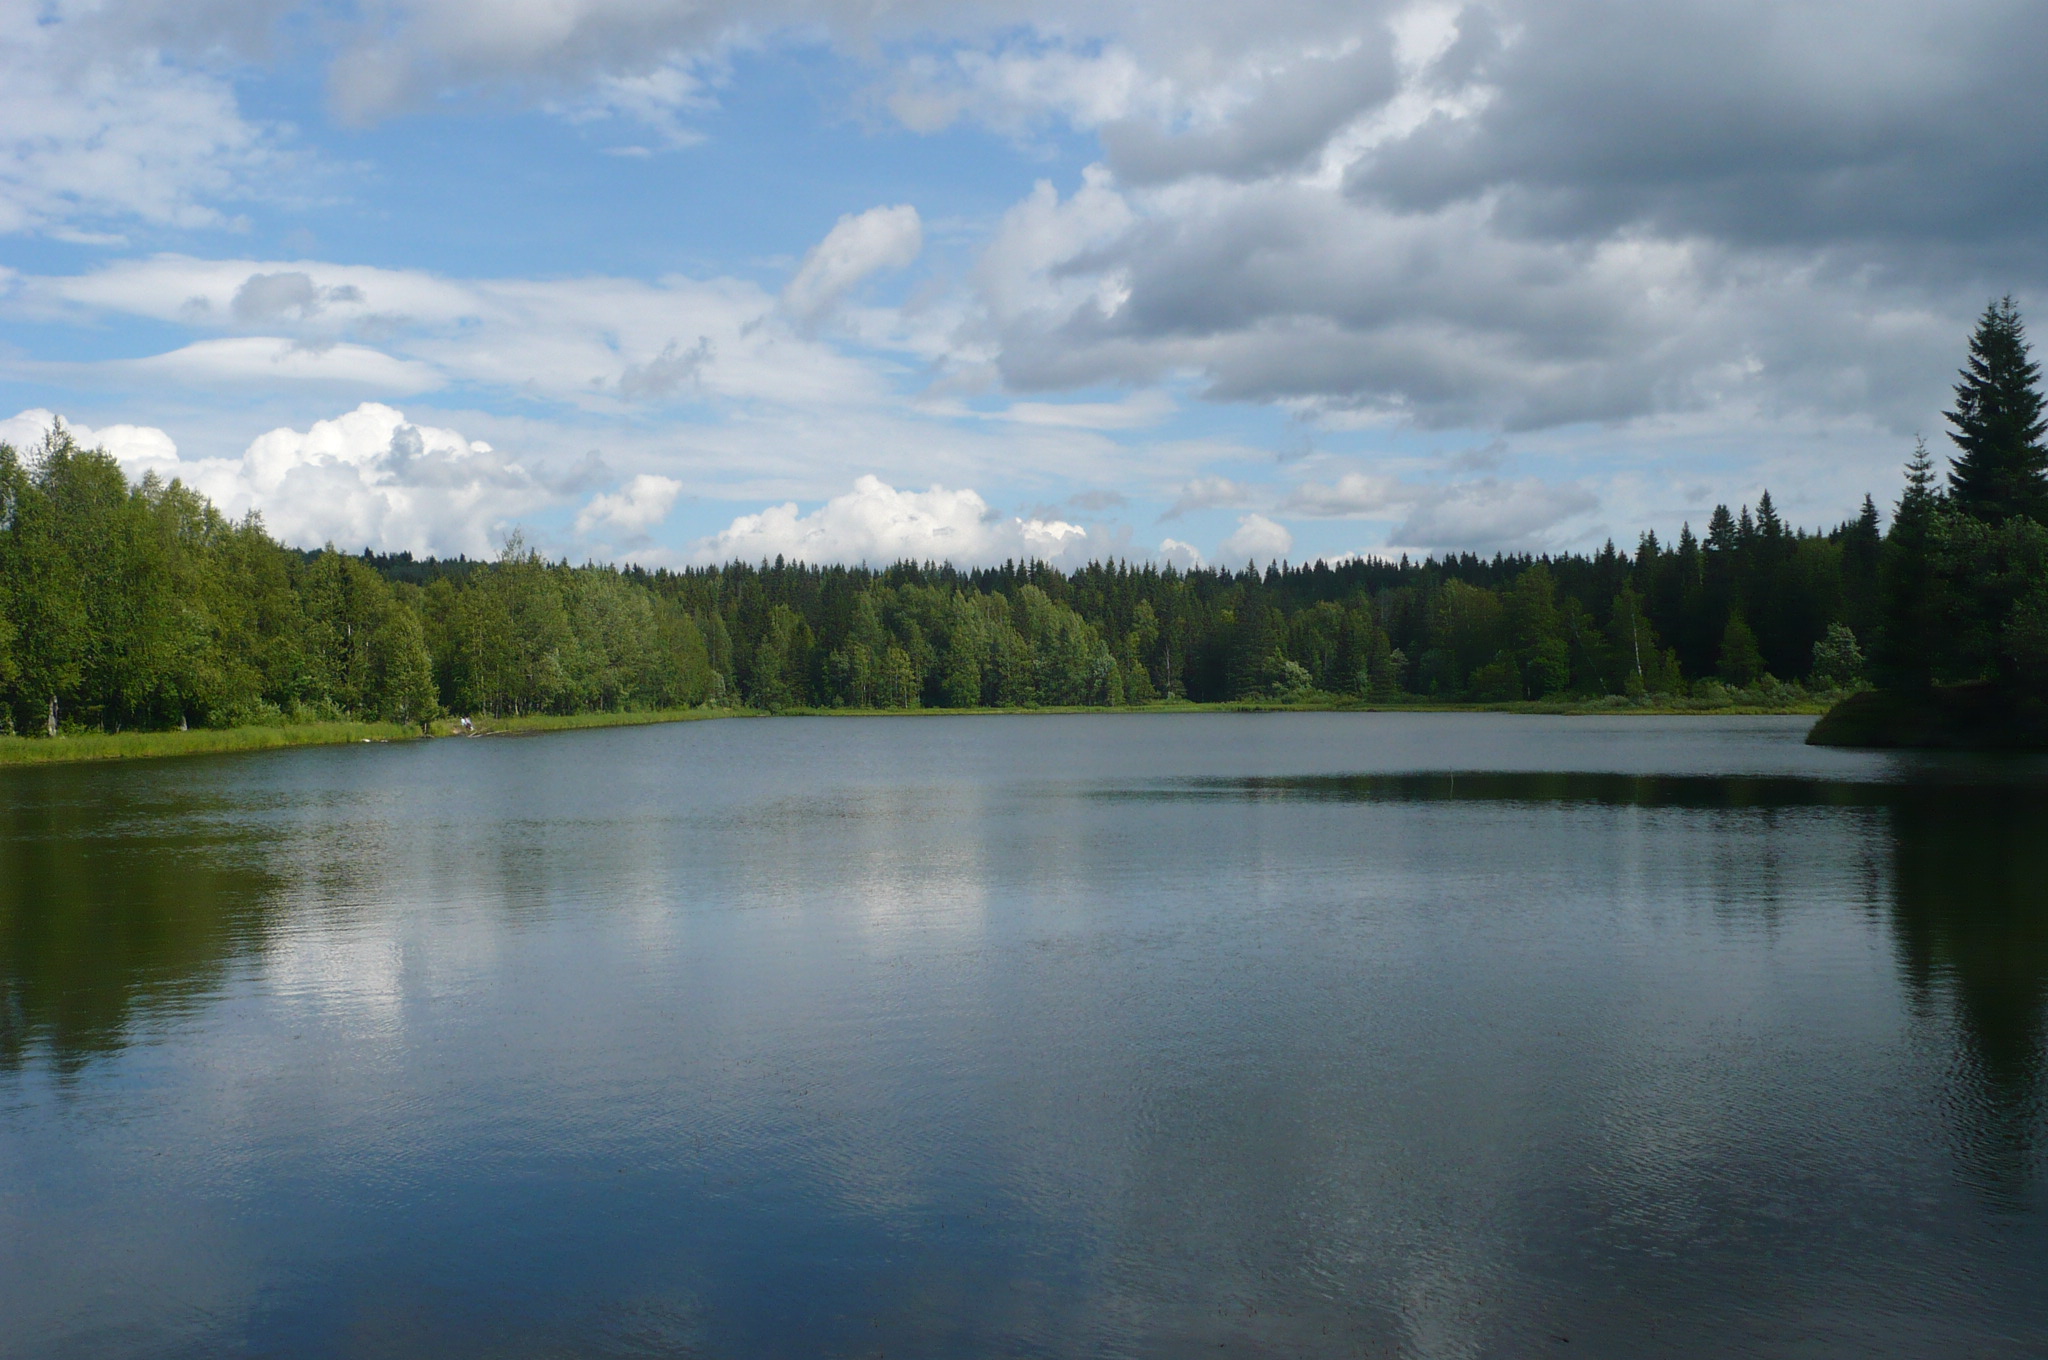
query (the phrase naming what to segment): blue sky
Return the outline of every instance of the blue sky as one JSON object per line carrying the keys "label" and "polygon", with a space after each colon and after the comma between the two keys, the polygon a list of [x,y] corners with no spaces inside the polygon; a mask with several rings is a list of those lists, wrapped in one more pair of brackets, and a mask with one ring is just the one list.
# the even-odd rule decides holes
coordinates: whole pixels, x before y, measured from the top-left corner
{"label": "blue sky", "polygon": [[487,553],[515,530],[563,556],[675,563],[737,556],[1231,560],[1459,550],[1563,550],[1676,526],[1768,488],[1796,520],[1816,527],[1848,517],[1866,489],[1888,499],[1916,430],[1932,435],[1971,319],[1993,294],[2039,295],[2047,119],[2016,54],[2041,50],[2044,20],[2022,6],[1959,4],[1933,20],[1906,4],[1578,3],[1056,5],[618,0],[410,0],[306,5],[281,0],[53,0],[0,7],[0,419],[0,435],[26,444],[56,413],[141,472],[182,477],[295,542]]}

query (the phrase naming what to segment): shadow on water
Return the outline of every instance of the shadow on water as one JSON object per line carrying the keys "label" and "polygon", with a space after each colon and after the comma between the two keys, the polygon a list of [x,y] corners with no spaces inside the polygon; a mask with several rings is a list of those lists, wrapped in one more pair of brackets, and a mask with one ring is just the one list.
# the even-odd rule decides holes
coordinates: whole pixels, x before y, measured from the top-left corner
{"label": "shadow on water", "polygon": [[2038,1145],[2043,1109],[2044,1009],[2048,1009],[2048,798],[2015,790],[1902,789],[1889,814],[1894,866],[1892,908],[1894,942],[1907,986],[1923,1011],[1946,998],[1965,1043],[1966,1075],[1955,1098],[1966,1106],[1955,1114],[1965,1137],[1962,1151],[1974,1178],[1994,1193],[2022,1188]]}
{"label": "shadow on water", "polygon": [[174,1012],[211,996],[234,961],[259,949],[278,884],[246,830],[224,829],[197,802],[128,802],[102,797],[107,785],[88,777],[72,780],[57,772],[34,772],[43,776],[35,796],[0,799],[0,1071],[18,1070],[34,1059],[62,1077],[74,1075],[91,1059],[116,1051],[132,1038],[142,1015]]}
{"label": "shadow on water", "polygon": [[1409,803],[1447,802],[1753,812],[1832,808],[1877,810],[1888,843],[1889,883],[1874,885],[1906,986],[1921,1016],[1947,1012],[1961,1040],[1958,1081],[1947,1097],[1966,1175],[1995,1198],[2019,1194],[2027,1185],[2048,1111],[2048,893],[2048,787],[2014,780],[1974,784],[1939,778],[1910,782],[1844,781],[1786,777],[1652,776],[1600,773],[1469,772],[1187,780],[1118,797]]}

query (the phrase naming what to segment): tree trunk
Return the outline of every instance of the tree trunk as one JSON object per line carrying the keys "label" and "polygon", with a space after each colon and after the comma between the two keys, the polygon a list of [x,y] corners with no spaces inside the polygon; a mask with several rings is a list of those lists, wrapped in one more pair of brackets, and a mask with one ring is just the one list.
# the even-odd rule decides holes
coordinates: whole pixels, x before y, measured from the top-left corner
{"label": "tree trunk", "polygon": [[47,735],[51,738],[55,738],[59,731],[59,714],[57,697],[53,695],[49,701],[46,726]]}

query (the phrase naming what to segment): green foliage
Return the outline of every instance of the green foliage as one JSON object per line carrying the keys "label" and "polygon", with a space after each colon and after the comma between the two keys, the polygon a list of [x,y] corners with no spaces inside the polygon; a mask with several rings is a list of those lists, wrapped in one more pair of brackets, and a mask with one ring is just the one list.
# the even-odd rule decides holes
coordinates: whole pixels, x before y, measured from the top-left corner
{"label": "green foliage", "polygon": [[1814,644],[1812,675],[1817,686],[1825,688],[1851,688],[1862,681],[1864,658],[1854,632],[1843,623],[1830,624],[1826,637]]}
{"label": "green foliage", "polygon": [[1739,687],[1751,684],[1764,673],[1764,664],[1755,633],[1739,611],[1730,615],[1724,631],[1719,654],[1717,673],[1724,680]]}

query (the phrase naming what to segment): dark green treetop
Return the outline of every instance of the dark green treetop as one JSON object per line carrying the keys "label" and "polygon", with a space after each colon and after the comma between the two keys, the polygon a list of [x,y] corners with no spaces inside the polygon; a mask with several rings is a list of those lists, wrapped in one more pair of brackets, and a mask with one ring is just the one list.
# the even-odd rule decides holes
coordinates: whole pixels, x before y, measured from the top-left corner
{"label": "dark green treetop", "polygon": [[2022,321],[2010,295],[1987,306],[1971,339],[1968,358],[1955,388],[1956,406],[1945,416],[1953,427],[1951,438],[1959,450],[1949,478],[1952,501],[1963,512],[1995,524],[2018,514],[2048,520],[2048,448],[2041,442],[2048,425],[2044,420],[2039,368],[2030,358]]}

